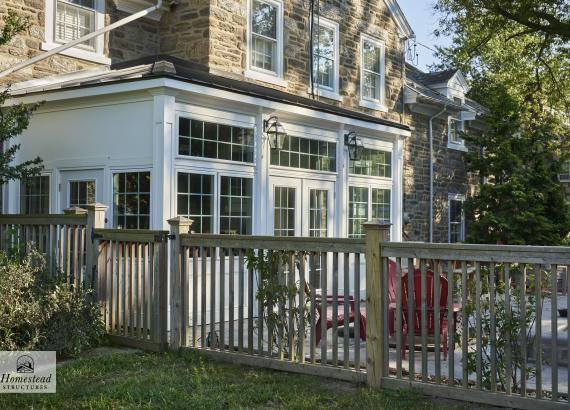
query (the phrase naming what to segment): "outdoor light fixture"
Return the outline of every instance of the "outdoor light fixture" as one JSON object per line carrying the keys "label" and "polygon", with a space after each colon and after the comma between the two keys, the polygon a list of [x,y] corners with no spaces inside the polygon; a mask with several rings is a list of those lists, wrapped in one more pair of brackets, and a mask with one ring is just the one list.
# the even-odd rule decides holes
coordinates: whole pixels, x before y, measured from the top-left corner
{"label": "outdoor light fixture", "polygon": [[348,147],[349,157],[350,160],[360,160],[363,152],[364,146],[361,139],[357,136],[356,132],[352,131],[344,135],[344,144]]}
{"label": "outdoor light fixture", "polygon": [[264,132],[268,135],[269,142],[271,149],[281,150],[283,147],[285,138],[287,135],[285,129],[276,116],[272,116],[264,121]]}

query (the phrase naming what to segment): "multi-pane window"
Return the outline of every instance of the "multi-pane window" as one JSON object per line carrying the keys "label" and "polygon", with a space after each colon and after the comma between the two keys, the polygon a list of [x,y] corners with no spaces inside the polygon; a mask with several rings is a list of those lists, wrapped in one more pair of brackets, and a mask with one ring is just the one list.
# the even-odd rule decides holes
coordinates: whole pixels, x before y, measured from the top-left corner
{"label": "multi-pane window", "polygon": [[362,61],[361,88],[362,98],[365,100],[370,100],[382,103],[383,101],[383,85],[384,81],[383,76],[383,48],[380,43],[363,38],[362,41]]}
{"label": "multi-pane window", "polygon": [[391,218],[391,191],[388,189],[381,189],[373,188],[371,191],[372,197],[371,201],[372,213],[372,219],[379,219],[383,221],[389,222]]}
{"label": "multi-pane window", "polygon": [[129,229],[148,229],[150,224],[150,172],[131,172],[115,173],[113,176],[113,184],[114,226],[118,228]]}
{"label": "multi-pane window", "polygon": [[285,136],[283,147],[281,150],[271,150],[271,165],[275,165],[296,168],[336,172],[336,143],[316,140],[292,136]]}
{"label": "multi-pane window", "polygon": [[452,243],[463,242],[465,239],[465,221],[463,208],[463,204],[464,200],[457,198],[449,198],[449,242]]}
{"label": "multi-pane window", "polygon": [[23,214],[49,214],[49,204],[50,182],[49,176],[34,176],[21,180],[20,185],[20,212]]}
{"label": "multi-pane window", "polygon": [[382,177],[390,178],[392,171],[392,162],[391,153],[389,152],[364,148],[360,160],[349,160],[349,173],[352,174]]}
{"label": "multi-pane window", "polygon": [[310,199],[309,200],[309,237],[327,237],[328,229],[328,190],[312,189],[309,192]]}
{"label": "multi-pane window", "polygon": [[251,14],[251,66],[260,69],[276,73],[278,70],[277,63],[278,65],[278,14],[279,12],[278,5],[272,2],[253,0]]}
{"label": "multi-pane window", "polygon": [[91,180],[86,180],[82,181],[69,181],[69,207],[78,207],[82,208],[87,205],[95,203],[96,198],[95,195],[96,185],[95,181]]}
{"label": "multi-pane window", "polygon": [[229,234],[250,235],[252,232],[252,200],[253,180],[248,178],[221,176],[220,203],[220,234]]}
{"label": "multi-pane window", "polygon": [[197,233],[213,233],[214,203],[214,176],[210,175],[183,173],[178,173],[178,191],[177,195],[178,215],[184,216],[194,221],[190,229]]}
{"label": "multi-pane window", "polygon": [[232,126],[182,118],[179,119],[179,154],[199,157],[228,160],[252,163],[254,150],[254,133],[253,129]]}
{"label": "multi-pane window", "polygon": [[287,187],[282,187],[276,186],[274,189],[274,236],[295,236],[295,198],[296,192],[295,188]]}
{"label": "multi-pane window", "polygon": [[[96,0],[56,0],[56,12],[55,41],[61,43],[66,43],[75,40],[92,32],[95,30]],[[90,48],[94,48],[94,38],[81,44]]]}
{"label": "multi-pane window", "polygon": [[368,211],[369,197],[368,199],[369,192],[368,188],[356,187],[349,187],[349,203],[348,226],[348,238],[362,238],[364,235],[362,224],[368,220]]}
{"label": "multi-pane window", "polygon": [[313,53],[313,62],[314,68],[313,73],[314,77],[313,80],[315,85],[333,91],[337,92],[338,46],[338,26],[323,20],[319,20],[315,26],[313,37],[313,42],[314,46]]}
{"label": "multi-pane window", "polygon": [[390,189],[359,187],[349,186],[349,193],[348,233],[349,238],[363,238],[365,235],[362,224],[370,219],[369,215],[373,218],[389,222],[391,219],[391,193]]}
{"label": "multi-pane window", "polygon": [[460,136],[464,129],[464,125],[463,121],[450,117],[448,121],[448,134],[449,142],[453,144],[464,144],[464,140]]}

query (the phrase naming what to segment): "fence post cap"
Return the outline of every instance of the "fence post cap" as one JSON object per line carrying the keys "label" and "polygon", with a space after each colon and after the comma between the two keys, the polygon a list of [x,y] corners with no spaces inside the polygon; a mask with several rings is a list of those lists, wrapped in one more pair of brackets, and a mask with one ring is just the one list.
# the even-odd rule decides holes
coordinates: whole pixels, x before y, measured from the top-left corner
{"label": "fence post cap", "polygon": [[89,204],[85,206],[85,209],[89,210],[100,211],[104,211],[108,209],[108,206],[104,204],[100,203],[95,203],[93,204]]}
{"label": "fence post cap", "polygon": [[172,226],[185,227],[189,227],[193,222],[194,221],[183,216],[177,216],[177,217],[167,220],[168,224]]}
{"label": "fence post cap", "polygon": [[389,230],[392,225],[391,223],[380,219],[373,219],[363,223],[362,226],[367,230],[379,229],[380,230]]}
{"label": "fence post cap", "polygon": [[64,214],[67,215],[83,215],[87,213],[87,210],[79,207],[71,207],[63,210]]}

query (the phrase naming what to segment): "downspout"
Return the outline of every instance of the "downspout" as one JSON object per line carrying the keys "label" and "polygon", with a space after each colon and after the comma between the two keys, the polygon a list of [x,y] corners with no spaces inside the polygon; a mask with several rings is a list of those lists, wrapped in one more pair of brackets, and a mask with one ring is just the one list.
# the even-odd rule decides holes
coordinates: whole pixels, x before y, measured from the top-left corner
{"label": "downspout", "polygon": [[429,194],[429,242],[432,243],[433,241],[433,220],[434,208],[433,204],[434,198],[434,189],[433,185],[434,181],[434,169],[433,146],[433,120],[445,113],[447,110],[448,105],[446,103],[443,110],[433,116],[429,118],[429,157],[430,161],[429,174],[430,181]]}
{"label": "downspout", "polygon": [[[28,60],[22,62],[10,68],[0,72],[0,78],[1,78],[41,61],[77,45],[99,36],[133,21],[146,16],[153,12],[162,8],[163,6],[163,0],[158,0],[156,4],[153,6],[124,18],[116,22],[70,42],[64,44],[45,53],[40,54]],[[169,5],[175,4],[175,1],[168,1]]]}

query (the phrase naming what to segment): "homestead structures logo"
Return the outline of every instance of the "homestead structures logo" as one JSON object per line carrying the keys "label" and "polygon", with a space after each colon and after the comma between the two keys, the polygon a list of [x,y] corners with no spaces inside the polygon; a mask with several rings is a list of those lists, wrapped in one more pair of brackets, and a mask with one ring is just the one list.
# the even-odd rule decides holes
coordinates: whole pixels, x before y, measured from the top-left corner
{"label": "homestead structures logo", "polygon": [[0,351],[0,393],[55,393],[56,389],[56,359],[55,352],[33,351],[19,351],[14,352],[8,351]]}

